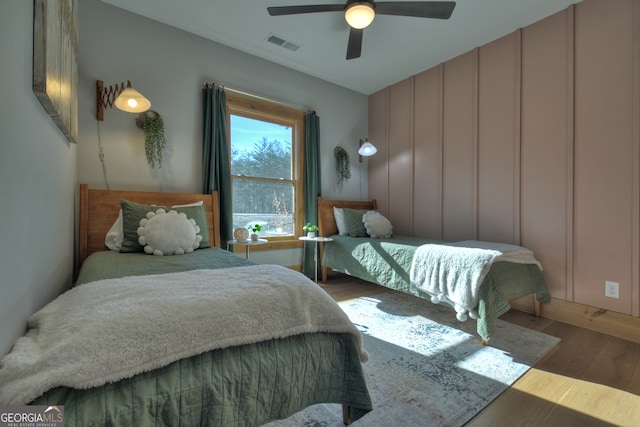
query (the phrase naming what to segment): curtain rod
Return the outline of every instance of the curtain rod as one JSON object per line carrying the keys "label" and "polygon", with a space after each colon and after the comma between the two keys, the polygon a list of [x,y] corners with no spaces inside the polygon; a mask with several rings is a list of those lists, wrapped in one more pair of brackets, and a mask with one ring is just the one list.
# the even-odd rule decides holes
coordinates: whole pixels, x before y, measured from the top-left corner
{"label": "curtain rod", "polygon": [[251,93],[241,90],[233,88],[214,82],[204,81],[204,88],[218,88],[224,91],[229,91],[241,95],[277,104],[286,107],[304,111],[304,112],[315,113],[315,109],[286,102]]}

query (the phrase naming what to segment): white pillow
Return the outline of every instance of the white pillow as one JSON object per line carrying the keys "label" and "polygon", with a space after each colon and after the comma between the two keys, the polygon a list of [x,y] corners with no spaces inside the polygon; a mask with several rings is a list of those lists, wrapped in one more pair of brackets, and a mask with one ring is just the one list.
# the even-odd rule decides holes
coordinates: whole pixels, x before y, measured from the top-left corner
{"label": "white pillow", "polygon": [[333,206],[334,216],[338,230],[338,234],[341,235],[349,235],[346,225],[344,217],[344,213],[342,208],[338,208],[334,207]]}
{"label": "white pillow", "polygon": [[369,211],[363,215],[363,222],[365,226],[367,233],[373,238],[388,238],[392,236],[393,227],[389,220],[377,211]]}
{"label": "white pillow", "polygon": [[[107,233],[105,237],[105,245],[111,250],[116,251],[120,251],[124,237],[123,226],[123,216],[122,209],[120,209],[118,217],[112,226]],[[180,205],[175,205],[171,208],[183,207],[196,206],[202,206],[204,201],[199,201],[190,204]]]}
{"label": "white pillow", "polygon": [[202,236],[198,234],[200,230],[196,224],[195,220],[187,218],[186,214],[171,210],[167,212],[160,207],[156,212],[148,212],[146,217],[140,220],[140,226],[137,231],[139,237],[138,241],[144,248],[145,253],[161,256],[164,255],[180,255],[192,252],[199,247]]}
{"label": "white pillow", "polygon": [[120,208],[118,217],[112,226],[107,233],[105,237],[105,245],[111,250],[115,251],[119,251],[121,247],[124,238],[123,227],[123,212]]}

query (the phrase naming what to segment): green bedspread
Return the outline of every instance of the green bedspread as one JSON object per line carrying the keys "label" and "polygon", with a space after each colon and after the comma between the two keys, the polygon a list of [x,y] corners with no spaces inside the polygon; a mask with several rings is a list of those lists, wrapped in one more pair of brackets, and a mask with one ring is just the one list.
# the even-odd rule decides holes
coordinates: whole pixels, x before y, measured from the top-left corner
{"label": "green bedspread", "polygon": [[310,405],[318,403],[350,404],[352,420],[359,419],[373,408],[371,403],[359,360],[358,349],[353,335],[317,333],[301,335],[210,352],[179,361],[165,367],[114,383],[88,390],[78,390],[61,387],[50,391],[32,403],[38,405],[64,404],[66,426],[90,427],[106,426],[131,427],[154,426],[258,426],[275,419],[282,419]]}
{"label": "green bedspread", "polygon": [[[285,418],[310,405],[321,403],[349,404],[351,420],[355,421],[373,409],[362,369],[357,339],[351,334],[321,332],[300,335],[211,351],[175,362],[170,365],[99,387],[83,390],[59,387],[49,391],[31,403],[37,405],[65,405],[65,426],[222,426],[259,426],[272,420]],[[218,248],[200,249],[188,255],[157,257],[140,253],[126,254],[105,251],[90,255],[84,263],[76,284],[80,285],[93,280],[209,268],[235,267],[255,264],[243,258]]]}
{"label": "green bedspread", "polygon": [[256,264],[244,258],[216,247],[211,247],[197,250],[187,255],[163,256],[152,256],[142,253],[121,253],[114,251],[104,251],[93,254],[85,260],[79,273],[76,283],[78,285],[91,281],[137,275],[143,275],[167,273],[203,269],[211,269],[246,266]]}
{"label": "green bedspread", "polygon": [[[410,236],[394,236],[388,239],[357,238],[336,235],[331,242],[325,243],[322,265],[367,281],[410,294],[410,269],[414,253],[421,244],[434,244],[446,242]],[[479,336],[488,341],[495,333],[495,320],[511,308],[507,300],[533,293],[540,302],[547,303],[550,298],[546,284],[539,268],[533,264],[519,264],[499,261],[494,263],[481,285],[479,299],[477,329]],[[428,299],[432,297],[418,291],[419,296]]]}

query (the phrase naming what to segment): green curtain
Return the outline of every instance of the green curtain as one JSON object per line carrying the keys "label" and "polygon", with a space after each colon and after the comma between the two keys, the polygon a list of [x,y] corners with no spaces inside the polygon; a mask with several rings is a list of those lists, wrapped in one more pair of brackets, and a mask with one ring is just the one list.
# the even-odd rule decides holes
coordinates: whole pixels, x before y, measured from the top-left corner
{"label": "green curtain", "polygon": [[216,85],[208,85],[202,90],[203,96],[203,192],[207,194],[214,190],[218,191],[220,218],[221,247],[225,247],[224,242],[232,239],[233,215],[231,184],[229,146],[227,139],[226,120],[226,95],[223,89]]}
{"label": "green curtain", "polygon": [[[317,199],[321,194],[320,157],[320,143],[319,118],[314,111],[306,114],[305,133],[304,185],[304,197],[305,223],[318,224],[317,207]],[[314,269],[314,243],[309,242],[304,245],[304,258],[303,273],[310,278],[314,278],[315,274]],[[319,270],[322,262],[318,262]]]}

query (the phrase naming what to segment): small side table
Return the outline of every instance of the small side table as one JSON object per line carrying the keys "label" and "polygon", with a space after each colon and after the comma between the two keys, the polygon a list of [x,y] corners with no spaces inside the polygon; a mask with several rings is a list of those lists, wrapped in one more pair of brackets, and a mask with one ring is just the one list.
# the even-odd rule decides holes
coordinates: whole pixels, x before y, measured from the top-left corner
{"label": "small side table", "polygon": [[257,245],[265,244],[268,243],[268,239],[258,239],[257,241],[249,240],[251,239],[244,241],[240,241],[233,239],[235,240],[229,240],[227,243],[227,250],[229,250],[229,246],[232,245],[241,245],[245,246],[246,250],[245,255],[247,260],[248,258],[249,260],[250,250],[250,246]]}
{"label": "small side table", "polygon": [[[315,276],[315,281],[317,284],[318,280],[317,274],[318,268],[318,249],[319,243],[323,242],[329,242],[334,240],[329,237],[311,237],[303,236],[298,239],[306,242],[309,241],[314,242],[314,258],[315,268],[314,272]],[[304,249],[303,251],[303,267],[304,265]]]}

